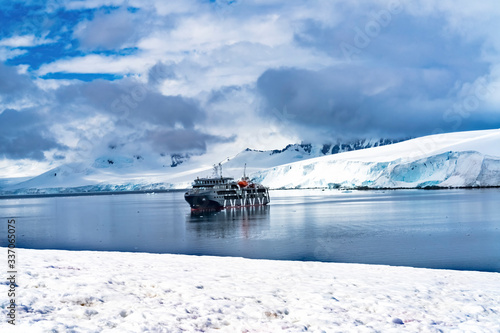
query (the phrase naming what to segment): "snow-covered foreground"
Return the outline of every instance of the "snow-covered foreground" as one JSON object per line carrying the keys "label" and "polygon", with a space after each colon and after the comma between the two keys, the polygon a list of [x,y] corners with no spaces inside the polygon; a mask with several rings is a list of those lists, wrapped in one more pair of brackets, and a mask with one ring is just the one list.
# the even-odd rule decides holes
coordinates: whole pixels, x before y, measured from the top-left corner
{"label": "snow-covered foreground", "polygon": [[[79,252],[18,249],[18,302],[17,324],[15,328],[5,322],[7,300],[2,297],[0,332],[184,332],[341,332],[354,331],[367,332],[378,331],[437,332],[441,331],[498,332],[500,325],[500,273],[469,272],[351,264],[257,260],[237,258],[207,257],[161,254],[95,252]],[[5,281],[0,287],[2,296],[8,293]]]}

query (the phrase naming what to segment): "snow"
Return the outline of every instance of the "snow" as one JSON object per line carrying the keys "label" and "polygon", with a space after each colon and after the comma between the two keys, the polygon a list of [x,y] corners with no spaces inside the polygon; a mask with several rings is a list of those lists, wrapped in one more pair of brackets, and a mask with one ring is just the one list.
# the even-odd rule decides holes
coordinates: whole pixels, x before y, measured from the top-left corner
{"label": "snow", "polygon": [[500,129],[442,134],[419,138],[395,144],[316,158],[283,165],[258,172],[252,175],[256,181],[272,188],[335,187],[352,188],[397,188],[458,187],[500,186]]}
{"label": "snow", "polygon": [[304,144],[291,144],[281,150],[271,150],[263,151],[247,149],[224,162],[224,166],[228,168],[241,169],[245,163],[248,170],[258,170],[263,168],[267,168],[299,161],[312,158],[343,152],[369,148],[401,141],[402,140],[375,139],[358,140],[346,143],[326,144],[322,145]]}
{"label": "snow", "polygon": [[[75,252],[67,251],[18,249],[17,323],[15,327],[5,323],[7,299],[2,296],[0,331],[5,332],[113,332],[302,332],[345,332],[350,331],[417,332],[463,331],[470,332],[497,332],[500,325],[500,273],[469,272],[351,264],[255,260],[241,258],[110,252]],[[6,281],[0,285],[0,293],[6,296],[8,287]]]}
{"label": "snow", "polygon": [[[349,146],[337,145],[343,149],[357,149],[336,154],[323,155],[323,146],[307,145],[292,145],[281,151],[264,151],[246,150],[223,163],[224,175],[236,178],[243,176],[243,165],[247,163],[247,174],[255,180],[273,188],[337,187],[348,188],[404,188],[500,186],[500,129],[477,131],[449,133],[423,137],[373,148],[358,149],[378,144],[376,140],[358,142]],[[123,156],[113,152],[88,163],[75,163],[62,165],[36,177],[18,182],[0,180],[0,195],[42,194],[121,191],[165,190],[188,188],[196,177],[204,177],[212,175],[211,166],[194,167],[190,160],[171,168],[171,156],[165,156],[162,164],[147,156]]]}
{"label": "snow", "polygon": [[[92,192],[161,190],[178,189],[184,189],[190,187],[194,178],[212,175],[212,166],[201,163],[202,167],[194,167],[200,164],[200,156],[180,155],[166,155],[161,157],[144,154],[125,157],[118,147],[112,146],[106,155],[101,155],[91,162],[87,163],[67,163],[52,169],[38,176],[26,179],[12,180],[0,180],[0,194],[7,195],[59,194]],[[285,149],[273,151],[262,151],[247,149],[233,157],[223,161],[225,174],[236,178],[242,176],[245,163],[249,174],[266,168],[332,153],[334,150],[345,151],[387,144],[395,141],[384,139],[371,140],[360,140],[349,143],[339,143],[335,145],[328,145],[329,149],[325,150],[325,145],[296,144],[288,145]]]}

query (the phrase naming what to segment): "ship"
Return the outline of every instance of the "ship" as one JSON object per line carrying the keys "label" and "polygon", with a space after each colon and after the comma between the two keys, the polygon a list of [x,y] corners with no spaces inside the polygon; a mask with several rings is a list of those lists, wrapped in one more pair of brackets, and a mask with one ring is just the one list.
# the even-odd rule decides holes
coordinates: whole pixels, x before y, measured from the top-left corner
{"label": "ship", "polygon": [[222,177],[222,166],[219,162],[219,165],[214,166],[214,175],[211,177],[195,179],[192,188],[185,193],[184,198],[189,204],[192,210],[217,210],[236,207],[256,206],[267,205],[270,201],[268,188],[260,184],[251,181],[246,175],[246,165],[244,170],[243,177],[237,181],[230,177]]}

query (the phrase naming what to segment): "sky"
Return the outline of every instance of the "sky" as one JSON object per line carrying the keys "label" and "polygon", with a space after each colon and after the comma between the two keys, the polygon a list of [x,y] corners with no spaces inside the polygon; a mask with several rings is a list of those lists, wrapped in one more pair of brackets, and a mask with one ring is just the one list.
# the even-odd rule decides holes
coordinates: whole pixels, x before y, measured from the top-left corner
{"label": "sky", "polygon": [[406,138],[445,132],[500,128],[500,6],[497,0],[472,1],[340,0],[199,0],[165,1],[156,0],[20,1],[0,1],[0,173],[0,177],[36,174],[60,164],[91,160],[114,151],[127,156],[205,156],[205,160],[214,163],[245,149],[279,149],[291,143],[329,143],[360,138]]}

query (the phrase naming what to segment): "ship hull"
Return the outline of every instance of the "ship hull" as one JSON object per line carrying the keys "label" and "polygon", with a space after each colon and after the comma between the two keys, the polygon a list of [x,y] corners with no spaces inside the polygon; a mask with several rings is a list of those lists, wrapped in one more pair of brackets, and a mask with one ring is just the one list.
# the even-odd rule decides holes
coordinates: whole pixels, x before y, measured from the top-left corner
{"label": "ship hull", "polygon": [[185,195],[185,199],[189,204],[192,209],[210,210],[215,209],[221,209],[222,207],[219,202],[215,201],[216,200],[211,200],[209,195]]}

